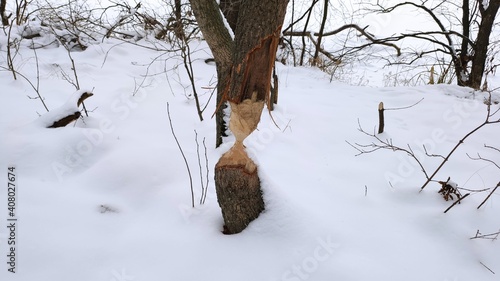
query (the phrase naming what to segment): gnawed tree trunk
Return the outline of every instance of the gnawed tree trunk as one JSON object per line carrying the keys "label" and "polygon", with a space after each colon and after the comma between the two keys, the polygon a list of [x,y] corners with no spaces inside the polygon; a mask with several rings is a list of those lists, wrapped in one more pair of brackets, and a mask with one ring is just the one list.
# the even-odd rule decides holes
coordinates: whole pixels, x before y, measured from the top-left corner
{"label": "gnawed tree trunk", "polygon": [[223,214],[226,233],[231,234],[240,232],[265,209],[257,166],[248,156],[243,143],[244,139],[257,128],[265,102],[269,100],[271,75],[274,64],[282,24],[288,1],[279,0],[269,1],[249,0],[241,2],[235,33],[235,45],[230,80],[225,98],[231,104],[230,128],[236,139],[235,143],[231,149],[222,156],[216,166],[215,173],[215,182],[219,201]]}
{"label": "gnawed tree trunk", "polygon": [[[222,91],[218,105],[226,101],[231,104],[230,128],[236,139],[235,143],[232,148],[221,157],[215,167],[215,183],[219,204],[222,210],[225,226],[225,233],[231,234],[240,232],[264,210],[264,205],[257,166],[248,156],[243,143],[244,139],[257,128],[264,104],[269,99],[271,74],[274,64],[281,28],[286,10],[288,0],[271,0],[267,1],[255,0],[232,0],[220,2],[222,7],[239,8],[236,15],[232,9],[229,22],[234,32],[235,40],[228,40],[229,32],[225,28],[218,8],[214,0],[191,0],[191,4],[199,25],[212,51],[217,65],[218,81],[218,89]],[[227,55],[229,51],[231,55],[229,63]]]}
{"label": "gnawed tree trunk", "polygon": [[215,168],[215,174],[216,190],[219,204],[221,207],[225,224],[224,229],[224,233],[229,234],[238,233],[245,229],[248,224],[257,217],[265,208],[262,196],[260,181],[257,166],[248,156],[243,145],[243,141],[251,132],[255,130],[259,122],[263,107],[263,102],[255,100],[256,94],[253,99],[247,99],[238,104],[231,102],[231,106],[230,129],[233,133],[236,139],[235,143],[231,149],[220,158]]}

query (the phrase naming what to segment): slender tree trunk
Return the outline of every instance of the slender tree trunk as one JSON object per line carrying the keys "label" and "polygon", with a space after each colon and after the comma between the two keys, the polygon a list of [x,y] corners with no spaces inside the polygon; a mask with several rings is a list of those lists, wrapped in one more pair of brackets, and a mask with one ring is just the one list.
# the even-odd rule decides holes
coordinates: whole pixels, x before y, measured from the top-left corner
{"label": "slender tree trunk", "polygon": [[3,27],[4,26],[8,26],[9,24],[9,17],[5,14],[6,6],[6,0],[0,0],[0,15]]}
{"label": "slender tree trunk", "polygon": [[321,45],[324,29],[327,19],[328,12],[328,8],[329,0],[325,0],[324,5],[323,16],[322,21],[319,32],[318,39],[316,46],[315,52],[313,57],[312,66],[316,66],[318,62],[319,51],[321,47]]}
{"label": "slender tree trunk", "polygon": [[455,60],[455,73],[457,77],[457,84],[460,86],[466,86],[467,82],[467,78],[465,75],[470,56],[469,51],[470,22],[470,9],[469,0],[463,0],[462,5],[462,35],[465,37],[462,40],[459,58],[451,58]]}
{"label": "slender tree trunk", "polygon": [[224,113],[225,105],[222,99],[223,93],[229,80],[230,69],[232,64],[232,56],[234,45],[233,40],[223,21],[219,7],[215,0],[190,0],[191,6],[199,26],[212,52],[216,63],[218,84],[217,85],[217,90],[216,129],[216,148],[222,143],[222,137],[226,135],[227,127],[224,120]]}
{"label": "slender tree trunk", "polygon": [[[315,0],[311,5],[311,7],[309,8],[306,20],[303,31],[303,33],[306,33],[309,23],[312,12],[314,5],[320,0]],[[301,37],[302,41],[302,47],[299,65],[302,66],[304,62],[304,58],[306,50],[306,41],[305,36],[303,36]]]}
{"label": "slender tree trunk", "polygon": [[185,38],[183,23],[182,22],[182,7],[181,0],[176,0],[174,1],[175,13],[175,23],[174,32],[177,38],[183,41],[187,38]]}
{"label": "slender tree trunk", "polygon": [[[216,122],[216,147],[219,147],[223,142],[223,137],[228,137],[226,132],[228,128],[226,123],[225,116],[225,111],[227,107],[226,103],[223,99],[223,94],[225,90],[227,83],[219,80],[217,87],[216,110],[215,116]],[[216,70],[217,68],[217,75],[218,79],[221,79],[221,77],[225,77],[221,80],[228,80],[230,72],[231,65],[226,65],[222,63],[217,63]]]}
{"label": "slender tree trunk", "polygon": [[472,66],[470,75],[468,85],[469,86],[475,89],[480,89],[485,67],[490,36],[494,22],[495,22],[495,18],[500,6],[500,1],[496,0],[494,1],[489,1],[488,8],[484,9],[483,3],[479,3],[481,15],[481,22],[479,28],[475,46],[475,51],[472,62]]}

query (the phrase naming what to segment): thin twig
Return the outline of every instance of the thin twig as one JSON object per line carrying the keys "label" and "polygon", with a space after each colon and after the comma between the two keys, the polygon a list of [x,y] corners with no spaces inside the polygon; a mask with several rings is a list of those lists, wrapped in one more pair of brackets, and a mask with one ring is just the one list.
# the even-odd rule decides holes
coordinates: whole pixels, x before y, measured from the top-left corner
{"label": "thin twig", "polygon": [[[36,86],[34,85],[33,84],[26,76],[19,72],[15,70],[12,70],[13,71],[18,75],[28,82],[33,90],[37,93],[38,97],[39,100],[40,99],[43,105],[47,112],[49,112],[49,110],[47,106],[44,101],[44,100],[41,95],[37,90]],[[6,70],[11,71],[11,70],[7,68],[3,66],[0,66],[0,69],[2,69]],[[33,98],[33,99],[37,99],[37,98]]]}
{"label": "thin twig", "polygon": [[477,208],[478,209],[487,201],[496,190],[500,185],[500,181],[493,189],[489,194]]}
{"label": "thin twig", "polygon": [[202,204],[204,204],[206,200],[209,183],[209,162],[207,153],[206,138],[204,137],[202,142],[204,147],[205,162],[206,170],[206,180],[205,193],[201,196],[203,197]]}
{"label": "thin twig", "polygon": [[173,136],[180,151],[185,163],[190,181],[191,199],[193,209],[195,207],[194,198],[193,182],[191,173],[189,165],[185,155],[179,142],[175,134],[171,119],[169,107],[169,103],[167,101],[167,113],[171,130]]}
{"label": "thin twig", "polygon": [[[462,139],[458,141],[454,148],[452,149],[433,173],[422,186],[420,191],[422,191],[426,186],[434,177],[440,170],[449,159],[454,152],[463,144],[466,139],[484,126],[487,125],[491,124],[500,123],[500,119],[498,120],[490,120],[490,119],[494,114],[495,113],[491,114],[491,102],[490,102],[487,107],[487,112],[486,117],[484,122],[465,135]],[[490,92],[489,100],[491,101],[491,94]]]}
{"label": "thin twig", "polygon": [[396,110],[407,109],[415,106],[420,103],[420,102],[424,100],[424,98],[421,98],[420,100],[413,104],[409,106],[402,107],[396,108],[386,108],[383,110]]}
{"label": "thin twig", "polygon": [[373,142],[370,144],[365,145],[357,143],[353,144],[347,141],[348,144],[359,152],[356,156],[358,156],[362,154],[371,153],[381,149],[396,151],[400,151],[404,152],[413,159],[417,163],[427,179],[429,179],[429,176],[422,163],[418,158],[409,144],[407,143],[408,149],[399,147],[394,145],[390,139],[383,140],[374,133],[369,133],[364,130],[361,125],[358,118],[358,130],[364,134],[373,138],[377,140],[378,143]]}
{"label": "thin twig", "polygon": [[487,269],[493,274],[495,274],[495,272],[490,269],[490,268],[480,261],[481,266],[482,265]]}
{"label": "thin twig", "polygon": [[475,236],[470,238],[471,240],[474,239],[483,239],[496,240],[500,234],[500,230],[494,233],[486,234],[481,234],[478,229]]}
{"label": "thin twig", "polygon": [[200,154],[200,148],[198,140],[198,134],[196,130],[194,130],[195,134],[195,138],[197,155],[199,170],[201,185],[201,191],[200,204],[202,204],[203,200],[204,188],[204,184],[202,168]]}

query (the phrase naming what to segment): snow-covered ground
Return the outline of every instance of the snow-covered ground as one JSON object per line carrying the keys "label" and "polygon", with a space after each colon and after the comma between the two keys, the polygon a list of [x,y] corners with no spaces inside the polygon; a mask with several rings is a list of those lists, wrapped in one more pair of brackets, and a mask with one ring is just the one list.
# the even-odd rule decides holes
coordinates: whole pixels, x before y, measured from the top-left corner
{"label": "snow-covered ground", "polygon": [[[500,243],[486,239],[470,239],[478,231],[484,234],[500,231],[498,191],[479,210],[475,209],[490,192],[474,192],[444,215],[451,202],[446,202],[437,192],[441,186],[433,181],[419,194],[425,178],[416,163],[404,153],[382,150],[360,156],[348,143],[370,144],[374,139],[358,131],[358,122],[369,134],[377,127],[379,101],[389,108],[404,107],[422,101],[410,108],[385,112],[386,126],[382,137],[401,147],[409,146],[422,157],[424,144],[429,153],[446,155],[462,137],[483,122],[486,116],[485,94],[451,85],[404,87],[353,86],[330,80],[329,76],[313,68],[278,65],[279,103],[273,113],[264,112],[258,129],[246,141],[247,148],[259,166],[267,210],[239,235],[222,235],[222,219],[213,184],[213,167],[221,154],[231,147],[231,137],[219,148],[215,150],[215,125],[211,116],[215,109],[215,99],[210,97],[215,81],[215,67],[203,61],[211,56],[204,42],[193,42],[195,81],[202,104],[208,103],[203,122],[198,119],[191,89],[179,57],[169,53],[161,53],[111,39],[82,51],[73,53],[80,86],[95,94],[84,102],[90,115],[64,128],[46,129],[41,121],[47,113],[32,87],[20,77],[14,81],[11,72],[0,70],[0,164],[3,186],[0,190],[0,280],[146,281],[163,280],[432,280],[497,280],[500,269]],[[488,158],[500,165],[500,154],[483,146],[499,146],[499,124],[484,127],[474,134],[454,153],[435,179],[445,181],[449,177],[462,188],[478,190],[494,187],[500,179],[500,170],[489,162],[470,160],[466,154]],[[65,48],[42,48],[34,51],[22,47],[15,67],[35,84],[39,70],[39,89],[49,110],[58,111],[76,90],[62,75],[63,70],[72,78],[71,64]],[[16,190],[15,273],[9,272],[10,236],[8,209],[8,167],[14,167]],[[166,108],[168,102],[176,135],[182,146],[192,173],[196,205],[192,209],[189,179],[184,162],[170,129]],[[207,182],[203,138],[206,144],[210,175],[206,203],[199,205],[202,179]],[[420,161],[432,173],[442,160],[423,156]],[[198,164],[196,134],[200,149],[201,173]],[[0,65],[6,66],[4,45]]]}

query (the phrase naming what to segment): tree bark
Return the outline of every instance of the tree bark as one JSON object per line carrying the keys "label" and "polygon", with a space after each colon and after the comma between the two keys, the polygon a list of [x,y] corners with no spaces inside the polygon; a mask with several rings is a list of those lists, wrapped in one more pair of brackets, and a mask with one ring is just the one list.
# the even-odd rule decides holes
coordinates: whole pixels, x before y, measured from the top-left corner
{"label": "tree bark", "polygon": [[455,62],[455,73],[457,77],[457,84],[460,86],[465,86],[467,83],[466,79],[463,79],[463,77],[466,72],[467,65],[469,61],[470,54],[469,53],[469,47],[470,25],[470,11],[469,0],[463,0],[462,5],[462,35],[465,37],[462,40],[459,59]]}
{"label": "tree bark", "polygon": [[329,0],[325,0],[324,4],[323,13],[322,23],[321,24],[318,36],[318,40],[316,46],[314,47],[316,47],[312,62],[312,66],[316,66],[318,62],[319,51],[321,47],[321,45],[324,29],[326,23],[328,11],[328,6]]}
{"label": "tree bark", "polygon": [[7,16],[5,13],[6,7],[6,0],[0,0],[0,15],[3,27],[4,26],[8,26],[9,24],[9,17],[11,16]]}
{"label": "tree bark", "polygon": [[230,87],[227,97],[228,100],[233,102],[238,103],[246,99],[251,99],[255,92],[257,92],[257,101],[264,101],[268,97],[270,89],[270,82],[272,70],[276,56],[276,52],[279,41],[279,37],[287,6],[288,0],[271,0],[267,1],[253,0],[247,0],[240,3],[240,12],[235,32],[235,48],[233,54],[233,60]]}
{"label": "tree bark", "polygon": [[238,17],[240,4],[242,0],[221,0],[220,3],[220,8],[227,21],[233,32],[235,31]]}
{"label": "tree bark", "polygon": [[500,1],[489,1],[488,0],[489,4],[486,10],[481,2],[479,3],[481,16],[481,22],[479,28],[475,46],[475,52],[473,57],[471,71],[468,83],[468,87],[469,86],[475,89],[480,89],[485,67],[490,36],[494,22],[495,22],[495,18],[500,6]]}
{"label": "tree bark", "polygon": [[215,60],[216,64],[218,82],[217,87],[217,94],[216,125],[216,148],[222,144],[222,137],[226,135],[227,127],[224,120],[224,113],[225,105],[222,97],[228,83],[232,59],[234,44],[233,40],[223,21],[219,7],[215,0],[190,0],[191,7],[201,30],[210,48]]}
{"label": "tree bark", "polygon": [[238,233],[244,230],[251,221],[258,217],[260,213],[265,209],[261,191],[260,180],[256,169],[253,173],[248,173],[238,166],[217,166],[215,172],[216,190],[220,207],[221,205],[222,215],[225,223],[224,228],[224,234],[231,234]]}

